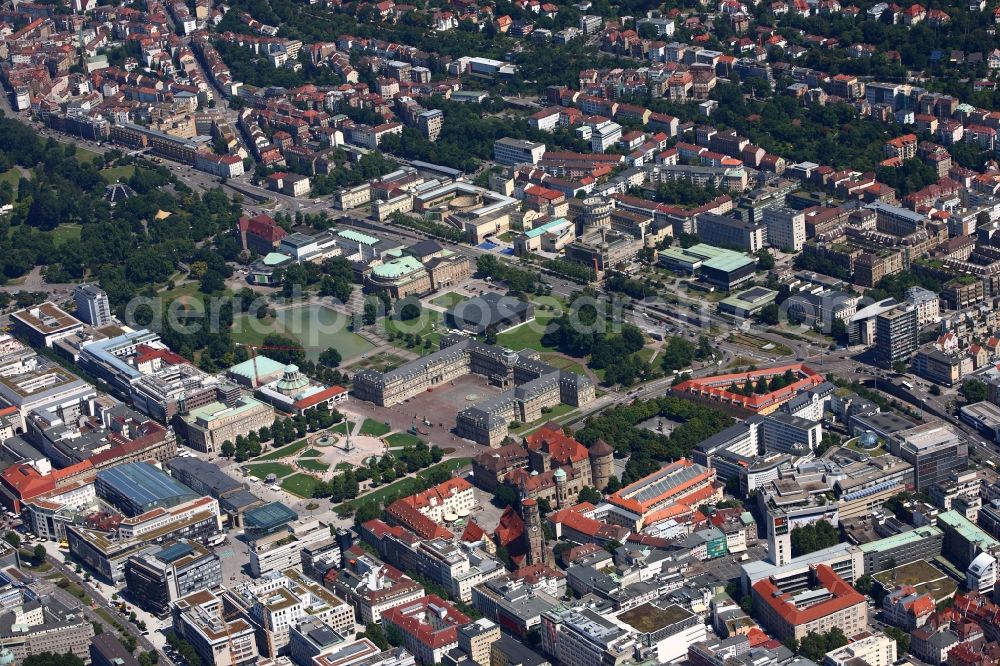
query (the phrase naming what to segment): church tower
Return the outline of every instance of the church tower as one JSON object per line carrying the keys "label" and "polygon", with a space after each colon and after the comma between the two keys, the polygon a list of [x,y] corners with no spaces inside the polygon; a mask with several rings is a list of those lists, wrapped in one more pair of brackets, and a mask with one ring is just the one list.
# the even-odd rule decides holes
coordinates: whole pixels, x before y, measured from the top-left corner
{"label": "church tower", "polygon": [[543,532],[540,511],[536,499],[526,498],[521,501],[522,515],[524,523],[524,537],[527,548],[527,565],[543,563]]}

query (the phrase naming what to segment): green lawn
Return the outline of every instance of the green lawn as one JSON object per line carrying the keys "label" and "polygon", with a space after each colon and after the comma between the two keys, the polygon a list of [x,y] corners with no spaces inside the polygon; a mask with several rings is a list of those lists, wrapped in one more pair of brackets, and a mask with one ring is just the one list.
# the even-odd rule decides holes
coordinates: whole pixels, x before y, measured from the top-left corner
{"label": "green lawn", "polygon": [[540,340],[544,334],[548,322],[555,317],[558,313],[551,311],[541,311],[536,308],[535,313],[535,319],[504,333],[498,334],[497,341],[499,345],[517,351],[528,348],[543,352],[554,351],[554,348],[543,345]]}
{"label": "green lawn", "polygon": [[[335,511],[341,515],[352,510],[361,502],[374,501],[382,503],[387,496],[396,496],[403,497],[418,492],[418,484],[416,478],[411,476],[397,481],[391,484],[376,489],[358,498],[344,502],[336,507]],[[424,478],[432,469],[443,468],[450,472],[460,469],[471,462],[471,458],[466,457],[447,460],[417,473],[416,477]]]}
{"label": "green lawn", "polygon": [[541,418],[530,424],[525,424],[510,431],[515,434],[522,434],[539,426],[551,420],[558,420],[559,418],[568,414],[576,409],[574,406],[562,403],[551,408],[549,412],[543,414]]}
{"label": "green lawn", "polygon": [[586,369],[582,363],[554,354],[541,354],[541,360],[550,365],[556,368],[573,372],[587,376]]}
{"label": "green lawn", "polygon": [[743,333],[730,336],[728,341],[732,343],[756,349],[770,353],[776,356],[791,356],[793,353],[789,347],[779,343],[774,343],[768,340],[752,335]]}
{"label": "green lawn", "polygon": [[305,448],[308,444],[306,440],[301,440],[281,447],[261,456],[253,460],[254,462],[263,461],[276,460],[290,456]]}
{"label": "green lawn", "polygon": [[385,435],[390,431],[390,427],[385,424],[385,423],[366,418],[361,427],[359,434],[380,437]]}
{"label": "green lawn", "polygon": [[92,162],[95,158],[100,156],[101,154],[78,146],[76,146],[75,156],[78,161],[83,162]]}
{"label": "green lawn", "polygon": [[21,172],[16,168],[12,168],[8,170],[0,173],[0,182],[5,182],[9,183],[14,194],[16,195],[21,176]]}
{"label": "green lawn", "polygon": [[278,310],[276,319],[248,324],[246,315],[234,319],[233,338],[235,342],[253,345],[260,345],[267,334],[274,333],[285,333],[298,339],[305,349],[307,358],[316,361],[321,353],[330,347],[336,348],[344,359],[350,359],[370,350],[372,346],[367,340],[347,329],[347,317],[326,307],[302,305]]}
{"label": "green lawn", "polygon": [[54,229],[52,233],[53,243],[58,246],[69,243],[78,243],[81,237],[82,227],[77,224],[61,224]]}
{"label": "green lawn", "polygon": [[207,295],[200,291],[200,281],[193,281],[178,286],[173,289],[163,290],[160,295],[166,303],[175,300],[179,300],[184,304],[198,311],[205,311],[204,300]]}
{"label": "green lawn", "polygon": [[436,305],[447,308],[451,308],[469,298],[456,292],[448,292],[432,299],[430,302]]}
{"label": "green lawn", "polygon": [[282,480],[280,486],[283,490],[304,498],[309,498],[313,496],[313,492],[321,480],[311,475],[303,473],[296,473]]}
{"label": "green lawn", "polygon": [[322,452],[316,449],[309,449],[305,451],[299,456],[302,458],[313,458],[323,456]]}
{"label": "green lawn", "polygon": [[386,372],[404,363],[405,359],[395,354],[384,352],[367,357],[369,358],[350,364],[350,369],[352,373],[368,368],[376,369],[381,372]]}
{"label": "green lawn", "polygon": [[135,172],[136,167],[133,165],[125,165],[102,169],[100,173],[107,183],[124,182],[129,180]]}
{"label": "green lawn", "polygon": [[385,439],[390,447],[402,447],[410,445],[415,445],[422,440],[418,437],[406,432],[398,432],[387,436]]}
{"label": "green lawn", "polygon": [[[387,333],[399,335],[420,335],[423,341],[430,339],[435,350],[440,336],[440,332],[443,328],[441,313],[428,309],[422,309],[422,315],[414,320],[404,321],[390,317],[383,319]],[[397,338],[391,342],[400,348],[407,348],[403,339]]]}
{"label": "green lawn", "polygon": [[293,468],[285,464],[280,463],[266,462],[267,463],[249,464],[245,466],[249,474],[262,480],[264,480],[268,475],[273,474],[280,478],[287,476],[293,472]]}
{"label": "green lawn", "polygon": [[299,466],[310,471],[319,472],[325,472],[329,469],[329,465],[308,457],[303,457],[298,460]]}
{"label": "green lawn", "polygon": [[[254,346],[262,346],[265,337],[271,332],[285,332],[276,319],[258,320],[245,314],[234,317],[232,338],[234,342]],[[248,321],[253,318],[253,322]]]}

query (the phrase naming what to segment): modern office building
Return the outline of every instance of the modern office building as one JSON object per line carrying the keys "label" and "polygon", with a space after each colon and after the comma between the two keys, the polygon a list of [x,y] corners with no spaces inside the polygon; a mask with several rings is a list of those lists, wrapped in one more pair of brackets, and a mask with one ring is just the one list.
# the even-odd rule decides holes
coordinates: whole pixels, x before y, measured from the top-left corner
{"label": "modern office building", "polygon": [[869,666],[892,666],[897,660],[897,645],[896,640],[881,632],[874,632],[863,638],[853,641],[847,645],[827,653],[823,661],[823,666],[846,666],[858,664],[859,659]]}
{"label": "modern office building", "polygon": [[764,247],[765,241],[765,228],[763,224],[747,222],[742,219],[710,213],[701,213],[696,216],[696,233],[707,244],[723,247],[733,248],[746,252],[754,253]]}
{"label": "modern office building", "polygon": [[205,666],[250,666],[259,662],[254,627],[242,616],[231,620],[225,619],[222,599],[209,590],[202,590],[189,595],[170,604],[174,631],[192,646]]}
{"label": "modern office building", "polygon": [[914,469],[914,484],[918,492],[925,492],[930,486],[947,481],[953,471],[960,471],[966,467],[968,460],[968,446],[964,437],[953,427],[943,422],[930,422],[892,433],[889,439],[890,452],[912,465]]}
{"label": "modern office building", "polygon": [[182,540],[135,555],[129,558],[125,565],[124,572],[127,588],[132,598],[143,608],[161,617],[169,612],[170,603],[200,590],[216,588],[222,584],[221,560],[218,555],[195,542]]}
{"label": "modern office building", "polygon": [[910,530],[881,539],[859,545],[864,557],[864,569],[870,576],[893,566],[902,566],[918,560],[930,560],[940,555],[943,549],[944,533],[938,527],[931,525],[923,525]]}
{"label": "modern office building", "polygon": [[781,640],[792,638],[799,641],[809,633],[825,634],[832,629],[839,628],[846,636],[853,636],[868,629],[867,599],[833,571],[831,567],[822,564],[810,569],[810,579],[806,588],[792,592],[784,590],[771,578],[762,579],[753,584],[752,588],[755,612],[772,636]]}
{"label": "modern office building", "polygon": [[797,252],[801,250],[806,240],[805,214],[800,211],[783,207],[769,207],[764,209],[763,220],[767,233],[767,241],[770,246],[782,250]]}
{"label": "modern office building", "polygon": [[285,525],[277,531],[258,538],[254,538],[249,542],[251,575],[255,578],[297,567],[301,568],[301,550],[331,536],[329,525],[318,520],[305,520]]}
{"label": "modern office building", "polygon": [[10,320],[14,333],[27,339],[30,344],[36,347],[51,347],[57,341],[70,336],[79,331],[83,328],[83,322],[67,313],[51,302],[46,302],[10,314]]}
{"label": "modern office building", "polygon": [[726,290],[732,290],[752,280],[756,269],[756,259],[743,253],[703,243],[699,243],[689,248],[669,247],[659,253],[658,264],[667,269],[698,277],[713,286]]}
{"label": "modern office building", "polygon": [[809,454],[819,445],[822,438],[822,426],[820,422],[803,418],[778,410],[764,417],[761,430],[764,447],[766,451],[778,453],[786,453],[799,456]]}
{"label": "modern office building", "polygon": [[494,160],[501,165],[514,166],[521,164],[537,164],[545,152],[547,146],[543,143],[538,143],[505,137],[494,141]]}
{"label": "modern office building", "polygon": [[564,666],[597,666],[603,664],[617,664],[633,654],[636,646],[636,640],[632,633],[619,624],[592,609],[584,608],[560,608],[543,614],[541,631],[543,652],[555,657],[556,662]]}
{"label": "modern office building", "polygon": [[916,351],[918,341],[917,310],[912,306],[902,306],[877,315],[875,321],[875,363],[882,367],[890,368],[897,362],[908,363],[912,354]]}
{"label": "modern office building", "polygon": [[74,289],[73,296],[76,307],[76,318],[96,328],[102,327],[111,323],[111,313],[109,300],[107,294],[97,286],[90,284],[79,284]]}

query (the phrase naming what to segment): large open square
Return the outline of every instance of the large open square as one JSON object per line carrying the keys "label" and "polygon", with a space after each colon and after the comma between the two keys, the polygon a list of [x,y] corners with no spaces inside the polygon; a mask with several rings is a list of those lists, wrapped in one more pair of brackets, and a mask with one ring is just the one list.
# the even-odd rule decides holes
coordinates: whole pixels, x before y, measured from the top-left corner
{"label": "large open square", "polygon": [[490,385],[486,377],[475,374],[469,374],[420,394],[397,406],[407,411],[412,409],[419,419],[422,415],[436,423],[440,422],[449,427],[454,426],[455,416],[460,410],[497,395],[502,392],[500,388]]}

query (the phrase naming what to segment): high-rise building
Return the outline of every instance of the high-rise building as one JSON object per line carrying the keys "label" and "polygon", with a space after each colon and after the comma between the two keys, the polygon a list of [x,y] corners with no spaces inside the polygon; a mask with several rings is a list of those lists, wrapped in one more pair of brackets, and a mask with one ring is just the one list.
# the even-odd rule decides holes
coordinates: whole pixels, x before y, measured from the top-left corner
{"label": "high-rise building", "polygon": [[782,207],[770,207],[764,209],[763,220],[766,228],[768,245],[782,250],[801,251],[806,239],[805,213]]}
{"label": "high-rise building", "polygon": [[875,349],[875,361],[879,366],[888,368],[899,362],[907,363],[917,347],[918,338],[917,311],[913,306],[903,306],[877,315],[875,325],[876,332]]}
{"label": "high-rise building", "polygon": [[912,465],[914,470],[914,483],[918,492],[923,492],[935,484],[949,480],[953,471],[964,470],[968,461],[968,445],[961,433],[948,424],[939,421],[926,423],[892,433],[889,442],[890,452]]}
{"label": "high-rise building", "polygon": [[109,301],[107,294],[97,286],[89,284],[79,284],[74,289],[73,295],[76,306],[76,314],[77,318],[92,326],[99,328],[111,324],[111,313]]}

